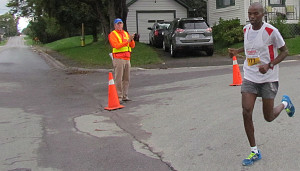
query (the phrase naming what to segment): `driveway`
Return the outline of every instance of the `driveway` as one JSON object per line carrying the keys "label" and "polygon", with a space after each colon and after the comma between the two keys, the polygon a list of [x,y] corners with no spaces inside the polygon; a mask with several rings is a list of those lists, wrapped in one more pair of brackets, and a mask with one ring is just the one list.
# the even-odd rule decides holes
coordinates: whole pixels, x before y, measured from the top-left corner
{"label": "driveway", "polygon": [[[165,52],[163,49],[159,48],[155,48],[155,50],[158,53],[160,58],[165,62],[159,66],[157,65],[155,66],[163,69],[164,68],[172,68],[191,67],[210,66],[231,65],[232,65],[232,59],[228,56],[224,56],[216,53],[212,56],[207,56],[205,52],[190,52],[186,51],[184,52],[180,52],[177,57],[171,57],[170,52]],[[243,63],[243,59],[242,58],[238,58],[238,62],[239,64]],[[150,67],[155,68],[150,65],[151,66],[146,66],[146,68]]]}

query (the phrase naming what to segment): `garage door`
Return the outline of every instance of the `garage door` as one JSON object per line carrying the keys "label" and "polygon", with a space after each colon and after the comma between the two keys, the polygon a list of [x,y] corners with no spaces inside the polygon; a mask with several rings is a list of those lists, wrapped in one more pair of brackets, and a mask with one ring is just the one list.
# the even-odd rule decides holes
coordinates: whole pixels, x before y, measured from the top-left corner
{"label": "garage door", "polygon": [[150,32],[147,28],[152,26],[153,25],[155,21],[171,21],[173,20],[175,15],[175,11],[173,12],[167,11],[169,12],[165,12],[159,11],[161,12],[141,12],[137,13],[137,17],[138,23],[137,28],[138,26],[138,32],[140,35],[140,42],[147,43],[149,43],[149,32]]}

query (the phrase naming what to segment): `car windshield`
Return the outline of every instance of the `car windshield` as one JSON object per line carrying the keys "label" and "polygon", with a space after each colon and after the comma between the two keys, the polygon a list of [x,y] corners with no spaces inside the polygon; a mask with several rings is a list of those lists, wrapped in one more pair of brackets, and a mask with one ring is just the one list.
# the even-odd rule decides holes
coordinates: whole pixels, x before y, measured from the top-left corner
{"label": "car windshield", "polygon": [[206,29],[208,28],[207,24],[203,21],[184,21],[180,23],[179,26],[180,28],[185,29]]}
{"label": "car windshield", "polygon": [[164,24],[159,24],[159,29],[167,29],[168,28],[170,24],[168,23],[162,23]]}

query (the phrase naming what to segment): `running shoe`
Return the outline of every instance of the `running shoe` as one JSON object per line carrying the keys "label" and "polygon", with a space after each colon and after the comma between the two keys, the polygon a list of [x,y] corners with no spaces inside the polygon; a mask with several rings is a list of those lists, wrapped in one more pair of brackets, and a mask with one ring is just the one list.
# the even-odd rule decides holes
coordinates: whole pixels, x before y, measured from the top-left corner
{"label": "running shoe", "polygon": [[282,99],[282,103],[284,101],[288,103],[287,107],[285,109],[287,113],[289,116],[289,117],[293,117],[295,112],[295,110],[294,106],[291,101],[289,97],[290,96],[284,95],[283,95]]}
{"label": "running shoe", "polygon": [[249,158],[244,159],[242,163],[243,166],[246,166],[253,165],[254,162],[260,160],[262,158],[261,155],[260,151],[257,152],[259,153],[251,152],[251,154],[247,157]]}

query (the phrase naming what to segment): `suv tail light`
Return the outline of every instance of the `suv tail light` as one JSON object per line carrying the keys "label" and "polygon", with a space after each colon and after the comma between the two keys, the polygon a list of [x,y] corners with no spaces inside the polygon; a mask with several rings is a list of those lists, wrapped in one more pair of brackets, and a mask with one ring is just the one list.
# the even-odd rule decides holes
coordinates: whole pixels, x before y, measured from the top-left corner
{"label": "suv tail light", "polygon": [[154,35],[157,36],[159,35],[159,31],[157,30],[155,30]]}
{"label": "suv tail light", "polygon": [[206,31],[207,32],[211,33],[212,32],[212,28],[207,28]]}
{"label": "suv tail light", "polygon": [[175,32],[176,33],[183,33],[184,31],[184,29],[177,28]]}

